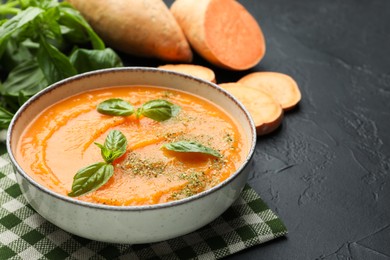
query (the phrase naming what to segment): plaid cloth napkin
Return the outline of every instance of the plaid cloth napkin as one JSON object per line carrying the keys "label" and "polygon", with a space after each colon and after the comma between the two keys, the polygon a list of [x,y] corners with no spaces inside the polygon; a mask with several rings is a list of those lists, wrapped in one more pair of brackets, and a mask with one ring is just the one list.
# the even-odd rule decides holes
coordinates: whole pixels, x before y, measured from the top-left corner
{"label": "plaid cloth napkin", "polygon": [[282,222],[267,206],[253,189],[247,185],[239,198],[231,207],[212,223],[192,233],[180,237],[157,243],[136,245],[112,244],[85,239],[66,232],[47,221],[32,209],[23,196],[16,181],[8,155],[2,155],[0,159],[0,259],[126,259],[219,259],[245,249],[287,234],[286,228]]}

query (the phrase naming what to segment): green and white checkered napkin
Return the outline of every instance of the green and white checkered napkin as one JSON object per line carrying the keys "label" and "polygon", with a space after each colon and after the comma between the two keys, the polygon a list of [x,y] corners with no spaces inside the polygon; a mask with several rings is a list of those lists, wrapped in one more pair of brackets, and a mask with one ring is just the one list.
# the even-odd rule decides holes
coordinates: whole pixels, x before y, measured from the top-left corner
{"label": "green and white checkered napkin", "polygon": [[240,197],[231,207],[212,223],[192,233],[180,237],[157,243],[136,245],[111,244],[85,239],[66,232],[47,221],[33,210],[21,193],[7,155],[2,155],[0,159],[0,259],[145,259],[219,259],[245,249],[287,234],[287,230],[282,222],[266,205],[252,188],[246,186]]}

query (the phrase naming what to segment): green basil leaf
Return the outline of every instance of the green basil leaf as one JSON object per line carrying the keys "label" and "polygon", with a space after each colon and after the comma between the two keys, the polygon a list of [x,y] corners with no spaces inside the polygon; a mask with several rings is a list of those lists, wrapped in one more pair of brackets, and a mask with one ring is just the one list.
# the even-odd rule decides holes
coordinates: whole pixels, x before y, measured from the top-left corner
{"label": "green basil leaf", "polygon": [[25,96],[31,96],[48,86],[48,83],[45,78],[42,71],[37,64],[36,60],[27,60],[17,65],[9,74],[7,78],[0,87],[0,92],[2,96],[7,96],[18,97],[22,91]]}
{"label": "green basil leaf", "polygon": [[19,105],[23,105],[30,97],[31,96],[27,96],[24,92],[25,91],[21,91],[20,93],[19,91],[18,99],[18,103]]}
{"label": "green basil leaf", "polygon": [[37,57],[38,63],[45,77],[49,84],[51,84],[63,79],[77,74],[76,70],[70,62],[68,58],[55,47],[51,44],[47,43],[45,39],[41,38],[40,41],[40,46]]}
{"label": "green basil leaf", "polygon": [[72,185],[72,189],[70,193],[68,193],[69,196],[74,197],[80,196],[95,190],[99,188],[105,184],[112,176],[114,172],[114,168],[113,165],[102,162],[99,162],[86,167],[78,171],[74,177]]}
{"label": "green basil leaf", "polygon": [[11,121],[13,117],[13,114],[7,110],[1,107],[0,108],[0,129],[4,129],[8,128],[8,126]]}
{"label": "green basil leaf", "polygon": [[16,2],[19,2],[21,6],[22,10],[31,6],[39,7],[43,9],[47,9],[51,7],[55,7],[59,5],[59,1],[57,0],[19,0]]}
{"label": "green basil leaf", "polygon": [[62,37],[60,25],[58,24],[58,20],[60,17],[60,11],[58,6],[53,7],[49,6],[45,7],[42,8],[45,8],[45,12],[41,14],[38,20],[39,22],[38,28],[39,32],[40,35],[44,35],[46,39],[50,39],[52,44],[55,42],[55,45],[58,49],[58,45],[62,43],[63,40]]}
{"label": "green basil leaf", "polygon": [[104,145],[98,144],[100,143],[95,143],[100,149],[101,147],[101,154],[106,163],[110,163],[121,156],[126,152],[127,144],[127,140],[126,138],[120,131],[116,130],[111,130],[105,140]]}
{"label": "green basil leaf", "polygon": [[144,116],[152,119],[159,122],[167,120],[174,116],[176,116],[179,112],[181,108],[179,106],[175,105],[168,101],[160,99],[155,99],[157,100],[152,100],[145,103],[139,108],[137,112],[137,116],[142,115]]}
{"label": "green basil leaf", "polygon": [[98,143],[94,143],[100,148],[101,148],[101,154],[104,159],[106,163],[110,163],[117,158],[118,158],[123,154],[120,151],[116,150],[111,150],[106,147],[105,146]]}
{"label": "green basil leaf", "polygon": [[3,70],[8,73],[18,65],[23,62],[27,60],[29,61],[33,59],[35,55],[32,54],[30,48],[26,45],[28,41],[19,42],[15,39],[14,38],[10,38],[7,42],[4,50],[3,55],[0,60],[1,68]]}
{"label": "green basil leaf", "polygon": [[[61,16],[60,23],[66,25],[72,24],[73,25],[77,24],[83,28],[89,36],[90,41],[92,44],[93,48],[99,50],[103,50],[105,47],[105,45],[101,38],[97,35],[88,23],[83,17],[80,13],[80,12],[73,8],[69,3],[63,2],[61,5],[60,12],[61,10]],[[71,27],[75,28],[74,26]]]}
{"label": "green basil leaf", "polygon": [[223,156],[217,151],[211,148],[205,146],[197,142],[193,141],[177,141],[179,142],[167,143],[169,144],[164,144],[163,147],[169,150],[177,152],[193,152],[206,154],[221,158]]}
{"label": "green basil leaf", "polygon": [[97,107],[97,111],[102,114],[108,115],[119,116],[128,116],[134,113],[134,109],[132,105],[128,102],[118,98],[113,98],[104,101],[100,103]]}
{"label": "green basil leaf", "polygon": [[181,109],[181,107],[177,105],[173,104],[172,103],[171,110],[172,117],[174,117],[178,115]]}
{"label": "green basil leaf", "polygon": [[110,48],[107,48],[103,50],[98,50],[78,49],[74,52],[72,54],[69,59],[72,64],[76,69],[78,73],[81,73],[93,70],[115,67],[119,67],[123,66],[122,62],[118,55]]}
{"label": "green basil leaf", "polygon": [[15,15],[21,10],[16,7],[18,4],[18,2],[10,1],[6,3],[2,3],[0,6],[0,17],[10,15]]}
{"label": "green basil leaf", "polygon": [[39,15],[45,11],[40,8],[34,7],[30,7],[20,12],[4,23],[0,28],[0,35],[2,35],[2,38],[10,35],[27,24],[35,19]]}
{"label": "green basil leaf", "polygon": [[112,159],[114,159],[118,158],[126,152],[127,144],[127,140],[123,133],[118,130],[113,130],[111,131],[110,131],[105,141],[104,146],[110,150],[112,151],[119,152],[120,155]]}
{"label": "green basil leaf", "polygon": [[25,28],[27,24],[33,21],[44,11],[40,8],[34,7],[30,7],[25,10],[20,12],[16,15],[4,23],[0,26],[0,57],[1,57],[3,53],[6,46],[6,42],[9,38],[14,33],[18,30]]}

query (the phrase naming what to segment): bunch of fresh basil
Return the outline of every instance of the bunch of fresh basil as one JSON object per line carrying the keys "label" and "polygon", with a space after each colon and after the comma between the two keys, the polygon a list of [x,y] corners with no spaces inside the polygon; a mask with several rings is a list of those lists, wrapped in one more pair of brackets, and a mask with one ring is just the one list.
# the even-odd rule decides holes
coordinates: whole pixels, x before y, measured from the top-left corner
{"label": "bunch of fresh basil", "polygon": [[122,66],[121,58],[111,49],[106,48],[104,42],[93,30],[79,12],[66,2],[60,2],[56,0],[3,0],[0,5],[0,128],[7,128],[15,112],[27,99],[49,85],[64,78],[80,73],[98,69]]}

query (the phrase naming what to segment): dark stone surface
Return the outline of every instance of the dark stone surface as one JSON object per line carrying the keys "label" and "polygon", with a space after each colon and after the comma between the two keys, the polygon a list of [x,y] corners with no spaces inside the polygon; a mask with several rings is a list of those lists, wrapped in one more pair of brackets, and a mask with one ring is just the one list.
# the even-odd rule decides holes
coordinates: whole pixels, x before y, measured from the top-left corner
{"label": "dark stone surface", "polygon": [[[253,69],[243,72],[231,72],[215,68],[218,83],[234,81],[251,71],[276,71],[289,74],[297,80],[302,93],[302,100],[298,108],[286,114],[281,128],[273,134],[259,138],[256,149],[256,166],[249,179],[249,183],[284,221],[289,231],[288,236],[244,251],[227,258],[231,260],[236,259],[390,259],[390,62],[390,0],[324,0],[320,1],[306,0],[241,0],[259,22],[266,37],[267,51],[265,58]],[[143,59],[122,55],[127,65],[156,66],[164,62],[149,59]],[[209,65],[197,56],[194,63]]]}
{"label": "dark stone surface", "polygon": [[227,259],[390,259],[390,60],[390,1],[352,1],[271,0],[253,1],[239,1],[250,10],[262,26],[267,42],[267,53],[264,60],[253,70],[261,70],[285,72],[297,80],[303,95],[299,108],[286,115],[281,129],[273,135],[259,138],[256,151],[256,168],[250,176],[249,183],[284,221],[289,231],[288,237],[249,249]]}
{"label": "dark stone surface", "polygon": [[[298,108],[286,114],[281,129],[271,135],[259,138],[256,150],[256,166],[249,179],[249,183],[284,221],[289,231],[288,236],[241,252],[227,259],[390,259],[390,40],[390,1],[329,0],[325,1],[299,0],[266,0],[256,1],[246,0],[241,2],[251,12],[261,25],[267,42],[267,52],[265,58],[252,71],[275,71],[287,73],[296,79],[302,92],[302,100]],[[234,81],[249,72],[234,73],[216,69],[218,82]]]}

